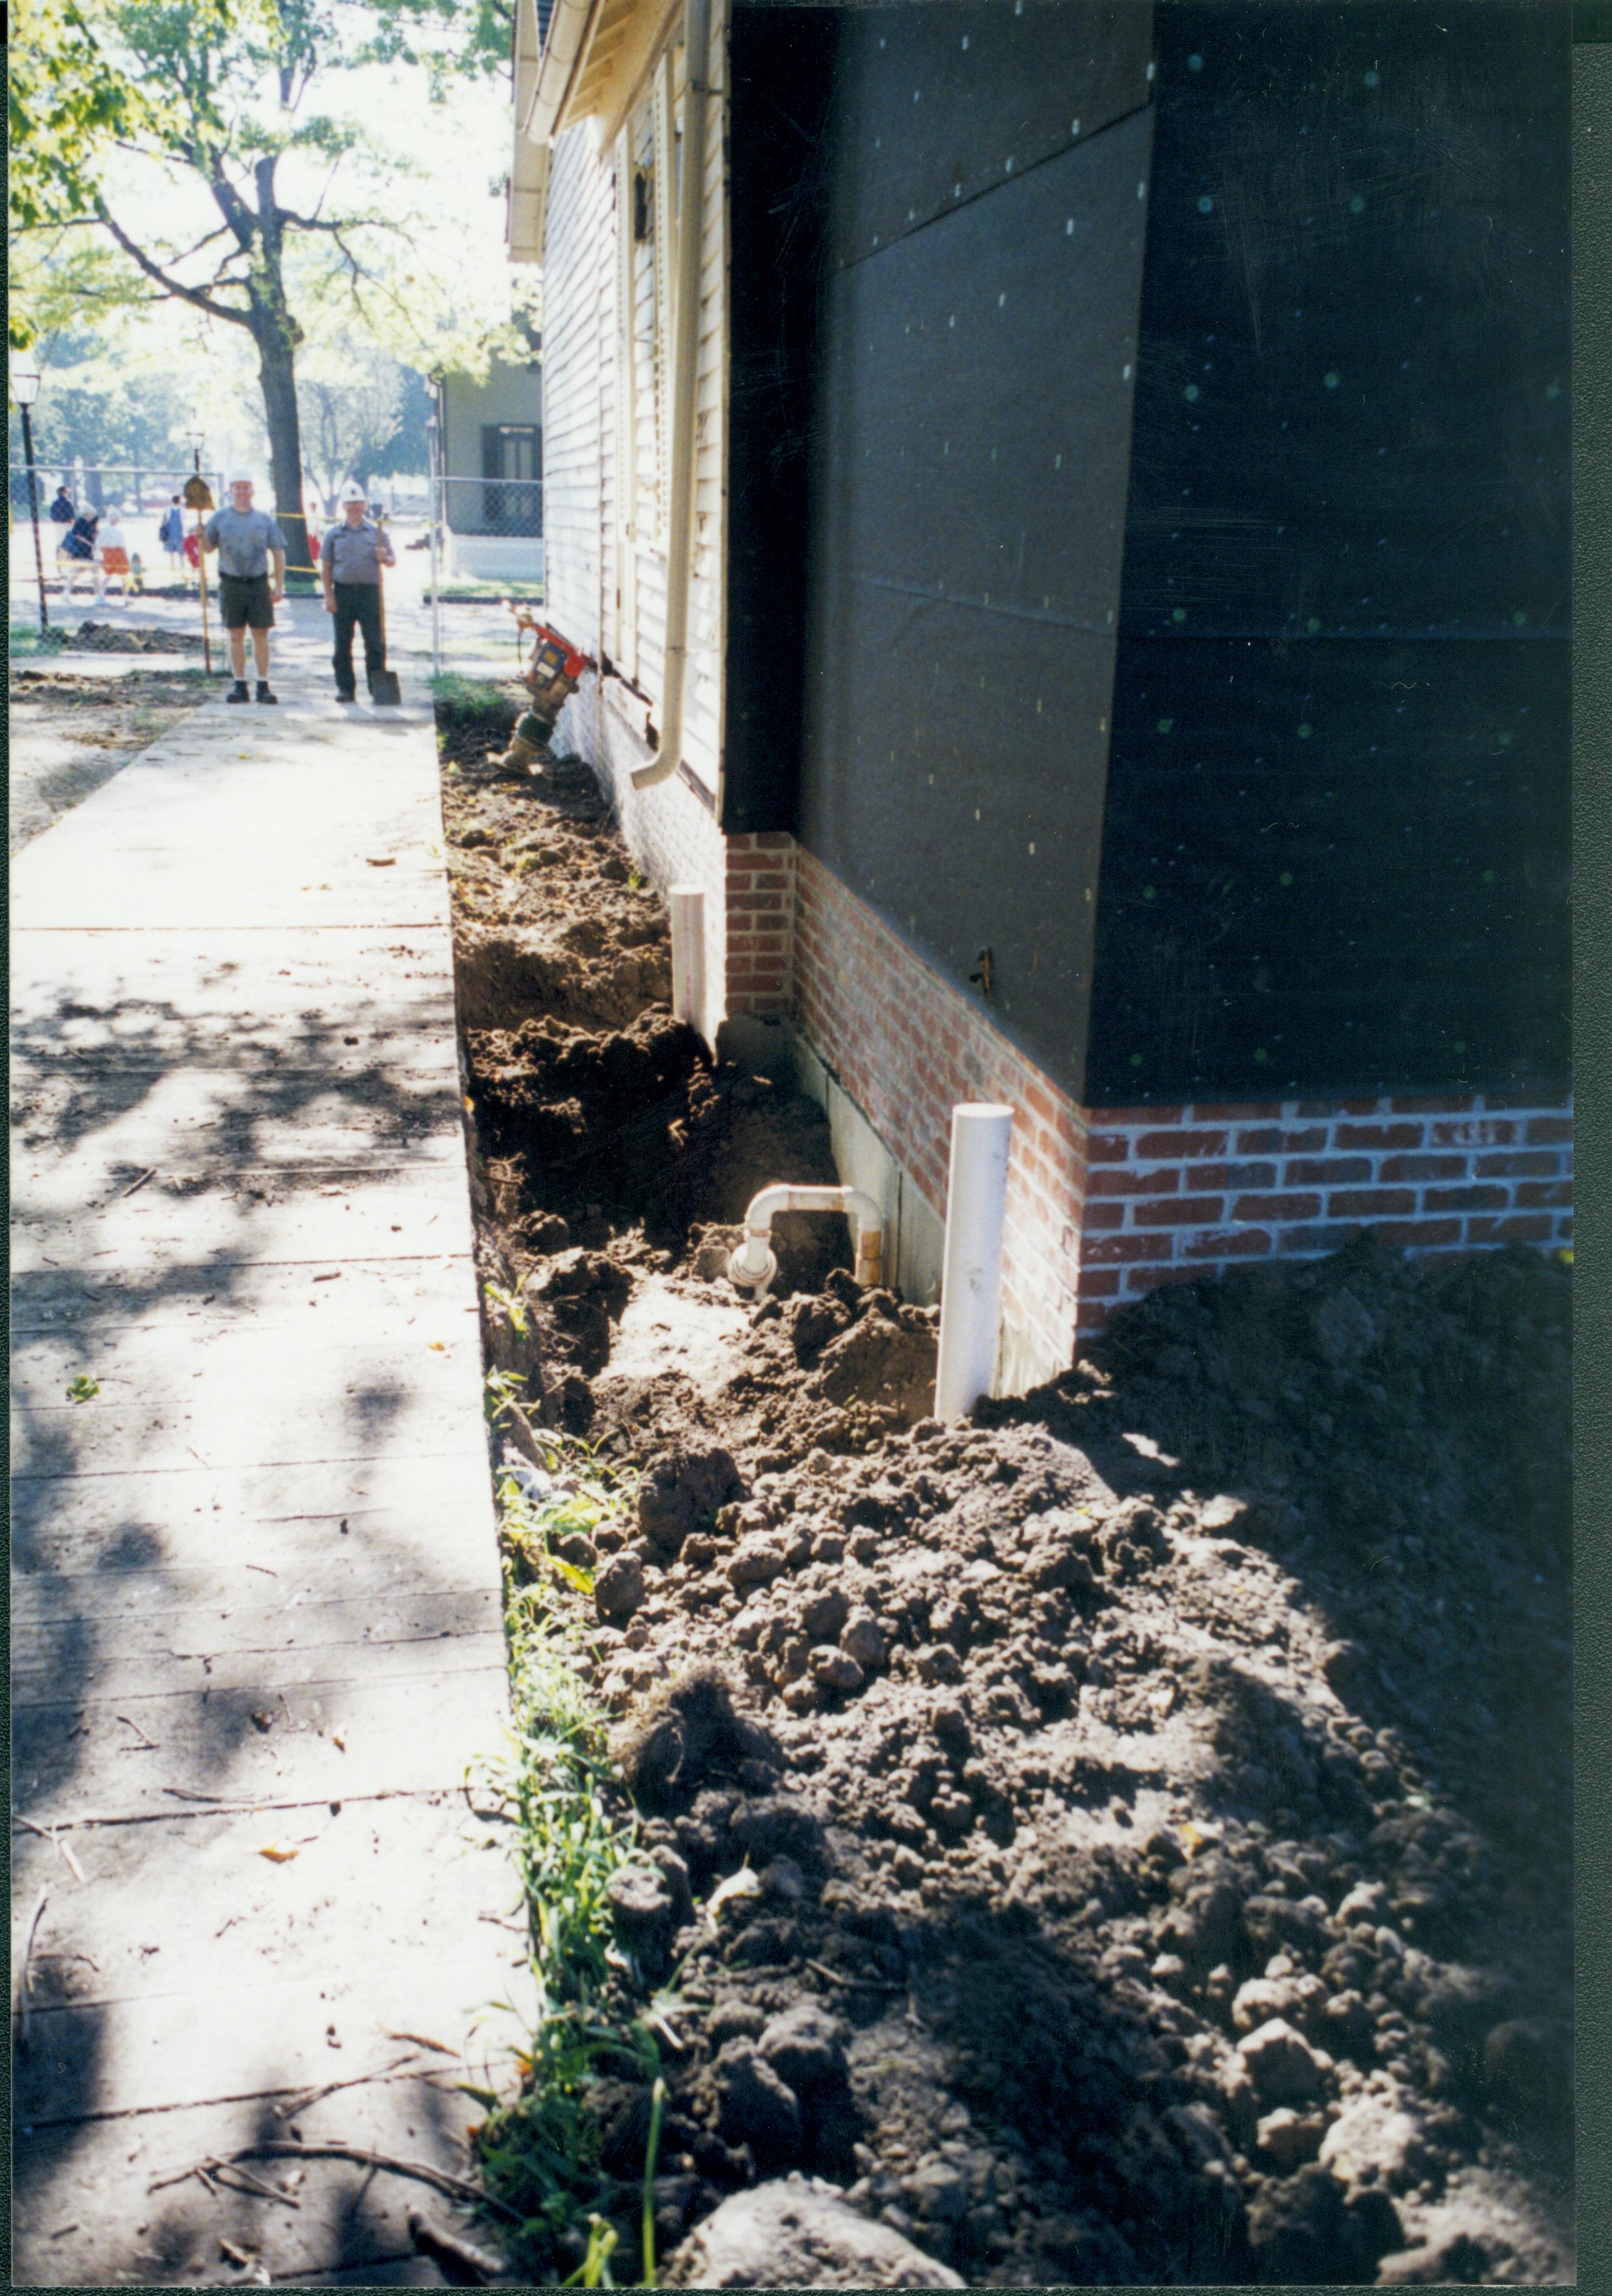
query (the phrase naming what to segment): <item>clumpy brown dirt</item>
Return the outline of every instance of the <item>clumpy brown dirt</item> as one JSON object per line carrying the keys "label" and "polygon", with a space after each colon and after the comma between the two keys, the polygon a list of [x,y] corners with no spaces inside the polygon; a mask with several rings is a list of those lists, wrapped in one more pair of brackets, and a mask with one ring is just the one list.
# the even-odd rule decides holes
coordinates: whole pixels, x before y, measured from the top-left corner
{"label": "clumpy brown dirt", "polygon": [[[1142,1303],[1053,1385],[947,1429],[929,1417],[935,1318],[804,1259],[758,1308],[735,1311],[721,1234],[773,1152],[819,1160],[827,1143],[789,1095],[712,1064],[664,1009],[665,930],[583,777],[446,782],[470,1001],[467,1049],[484,1162],[483,1275],[528,1302],[524,1335],[490,1303],[489,1352],[531,1378],[539,1416],[603,1433],[643,1471],[636,1514],[566,1550],[593,1571],[598,1619],[583,1670],[618,1720],[618,1767],[641,1821],[642,1873],[619,1896],[623,1938],[650,1981],[679,1972],[663,2029],[671,2089],[656,2198],[664,2243],[748,2185],[801,2170],[976,2284],[1534,2282],[1571,2277],[1567,1273],[1525,1252],[1411,1267],[1368,1242],[1323,1263],[1168,1290]],[[648,2095],[610,2080],[597,2090],[605,2174],[642,2174]],[[707,1336],[682,1370],[618,1374],[645,1314]],[[494,986],[544,977],[557,985],[523,1012]]]}

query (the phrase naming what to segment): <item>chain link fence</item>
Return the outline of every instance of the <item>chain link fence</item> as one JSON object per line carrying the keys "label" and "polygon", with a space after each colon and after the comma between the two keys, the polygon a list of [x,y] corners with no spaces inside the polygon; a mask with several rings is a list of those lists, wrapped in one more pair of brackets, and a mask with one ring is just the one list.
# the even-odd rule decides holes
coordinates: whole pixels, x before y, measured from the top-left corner
{"label": "chain link fence", "polygon": [[[422,542],[431,554],[427,588],[430,616],[433,670],[471,670],[479,666],[507,675],[514,633],[503,604],[506,599],[540,605],[544,594],[544,489],[541,479],[435,472],[431,482],[431,517]],[[481,609],[473,615],[454,610]]]}

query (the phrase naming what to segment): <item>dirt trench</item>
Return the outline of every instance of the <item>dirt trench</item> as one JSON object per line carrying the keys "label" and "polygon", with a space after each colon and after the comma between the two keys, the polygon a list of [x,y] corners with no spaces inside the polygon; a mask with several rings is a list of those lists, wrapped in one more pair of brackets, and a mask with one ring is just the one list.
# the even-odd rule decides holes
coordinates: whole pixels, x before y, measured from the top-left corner
{"label": "dirt trench", "polygon": [[[1171,1289],[1139,1305],[1057,1382],[949,1429],[930,1419],[935,1316],[853,1283],[844,1228],[801,1221],[783,1239],[776,1296],[752,1308],[721,1279],[731,1226],[763,1180],[832,1177],[822,1116],[783,1088],[711,1061],[669,1014],[667,925],[580,767],[504,781],[487,766],[498,727],[448,725],[445,783],[467,1075],[480,1156],[477,1228],[489,1362],[527,1380],[536,1415],[643,1470],[636,1516],[582,1542],[598,1615],[580,1671],[618,1722],[617,1765],[641,1820],[640,1888],[621,1901],[644,1971],[683,1970],[655,2213],[674,2281],[714,2268],[692,2232],[731,2196],[791,2175],[821,2180],[932,2274],[980,2284],[1518,2283],[1572,2277],[1567,1273],[1521,1250],[1450,1267],[1408,1265],[1368,1241],[1325,1262]],[[630,2079],[598,2087],[603,2174],[641,2171],[650,2100]],[[914,2285],[896,2258],[851,2277]],[[720,1920],[691,1910],[725,1883]]]}

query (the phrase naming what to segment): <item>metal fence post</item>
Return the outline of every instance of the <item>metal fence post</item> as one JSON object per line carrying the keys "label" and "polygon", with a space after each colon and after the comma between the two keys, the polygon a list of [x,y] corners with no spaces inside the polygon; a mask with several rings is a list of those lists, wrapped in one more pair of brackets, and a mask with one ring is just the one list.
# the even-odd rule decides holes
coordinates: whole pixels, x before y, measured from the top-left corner
{"label": "metal fence post", "polygon": [[443,668],[441,629],[440,559],[444,511],[442,472],[439,463],[433,472],[430,512],[432,665],[434,676],[441,676]]}

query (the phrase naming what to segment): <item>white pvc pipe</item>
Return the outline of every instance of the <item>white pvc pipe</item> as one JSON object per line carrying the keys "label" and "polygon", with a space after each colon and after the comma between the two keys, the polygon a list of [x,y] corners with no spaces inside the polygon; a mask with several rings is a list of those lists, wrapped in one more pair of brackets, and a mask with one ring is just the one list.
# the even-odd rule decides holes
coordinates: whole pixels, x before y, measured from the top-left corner
{"label": "white pvc pipe", "polygon": [[701,889],[676,885],[668,891],[672,946],[672,998],[674,1016],[694,1029],[703,1038],[705,996],[705,894]]}
{"label": "white pvc pipe", "polygon": [[967,1416],[978,1398],[992,1393],[997,1357],[1006,1193],[1013,1111],[1010,1105],[978,1103],[953,1106],[944,1255],[935,1417],[945,1423]]}
{"label": "white pvc pipe", "polygon": [[770,1242],[771,1223],[775,1215],[783,1211],[840,1211],[854,1222],[856,1237],[855,1280],[866,1288],[879,1284],[882,1271],[883,1217],[876,1201],[856,1188],[825,1185],[775,1184],[761,1190],[751,1201],[745,1216],[743,1241],[729,1259],[728,1275],[737,1286],[754,1290],[757,1298],[764,1296],[778,1269]]}
{"label": "white pvc pipe", "polygon": [[684,109],[682,167],[674,270],[668,521],[661,734],[658,755],[630,775],[634,788],[652,787],[670,778],[683,758],[689,623],[695,546],[693,507],[698,413],[699,319],[706,165],[706,102],[708,94],[711,0],[687,0],[684,30]]}

